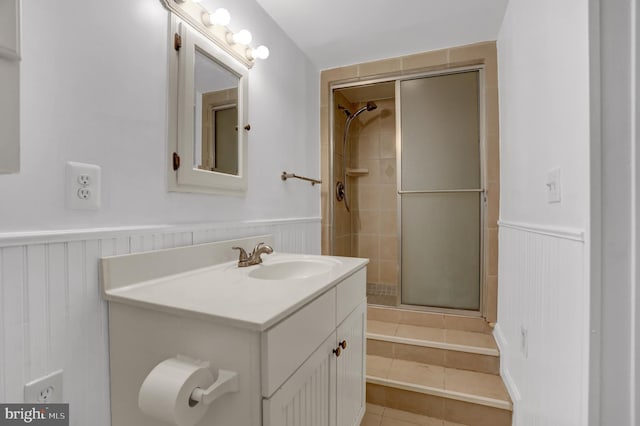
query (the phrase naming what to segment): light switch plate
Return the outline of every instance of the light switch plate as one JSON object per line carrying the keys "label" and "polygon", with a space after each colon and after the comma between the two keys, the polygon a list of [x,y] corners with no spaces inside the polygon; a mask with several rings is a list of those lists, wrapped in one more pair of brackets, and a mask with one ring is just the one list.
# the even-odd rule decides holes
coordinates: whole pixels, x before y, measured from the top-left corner
{"label": "light switch plate", "polygon": [[560,168],[556,168],[551,170],[547,173],[546,185],[547,193],[547,199],[548,203],[557,203],[561,202],[561,177]]}

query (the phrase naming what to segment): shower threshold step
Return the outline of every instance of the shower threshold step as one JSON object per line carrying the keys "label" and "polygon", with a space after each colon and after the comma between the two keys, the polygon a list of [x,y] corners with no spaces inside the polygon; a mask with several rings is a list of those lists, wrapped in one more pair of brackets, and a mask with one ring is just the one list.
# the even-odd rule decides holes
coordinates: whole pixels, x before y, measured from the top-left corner
{"label": "shower threshold step", "polygon": [[426,347],[492,356],[499,356],[498,348],[492,334],[492,329],[482,318],[457,316],[399,309],[368,306],[367,339],[393,343]]}
{"label": "shower threshold step", "polygon": [[[481,409],[505,418],[510,418],[513,406],[507,391],[499,375],[476,372],[430,364],[372,355],[367,355],[367,399],[369,403],[403,409],[402,405],[393,407],[395,401],[402,400],[402,395],[410,395],[410,399],[414,399],[415,408],[422,407],[430,404],[448,404],[452,407],[461,404],[471,404],[482,407]],[[419,401],[424,398],[424,404]],[[419,413],[429,415],[429,412]]]}

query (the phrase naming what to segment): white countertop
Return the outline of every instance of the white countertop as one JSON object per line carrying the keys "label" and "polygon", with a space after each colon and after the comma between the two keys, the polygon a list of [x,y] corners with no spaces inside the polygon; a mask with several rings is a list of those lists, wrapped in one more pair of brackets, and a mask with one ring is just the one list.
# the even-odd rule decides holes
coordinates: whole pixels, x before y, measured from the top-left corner
{"label": "white countertop", "polygon": [[[196,317],[250,330],[261,331],[266,330],[360,269],[368,263],[368,259],[274,253],[270,255],[263,255],[263,264],[241,268],[237,268],[237,261],[223,263],[105,290],[103,294],[106,300],[112,303],[122,303],[175,314]],[[269,280],[252,278],[249,274],[259,268],[284,261],[296,259],[329,262],[335,265],[327,272],[300,279]]]}

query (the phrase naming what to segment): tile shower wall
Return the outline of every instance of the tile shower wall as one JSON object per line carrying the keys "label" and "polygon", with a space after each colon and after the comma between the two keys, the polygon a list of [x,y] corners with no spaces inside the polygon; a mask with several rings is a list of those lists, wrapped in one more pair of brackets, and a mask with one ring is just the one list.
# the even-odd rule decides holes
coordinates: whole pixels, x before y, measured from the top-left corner
{"label": "tile shower wall", "polygon": [[0,234],[0,402],[23,402],[23,384],[59,369],[64,369],[64,400],[70,403],[71,426],[110,426],[108,343],[108,309],[100,294],[98,276],[98,258],[105,256],[176,247],[263,234],[273,234],[275,250],[302,253],[317,253],[320,246],[320,219],[287,220],[212,224],[194,226],[158,227],[151,229],[106,229],[57,233]]}
{"label": "tile shower wall", "polygon": [[[395,304],[398,291],[398,238],[396,170],[395,123],[395,100],[376,100],[377,109],[360,115],[356,121],[358,125],[352,133],[352,138],[349,167],[355,169],[366,169],[364,175],[350,178],[353,196],[351,222],[351,251],[354,256],[369,258],[370,262],[367,269],[368,294],[375,297],[383,297],[377,302]],[[355,105],[356,110],[365,104]]]}

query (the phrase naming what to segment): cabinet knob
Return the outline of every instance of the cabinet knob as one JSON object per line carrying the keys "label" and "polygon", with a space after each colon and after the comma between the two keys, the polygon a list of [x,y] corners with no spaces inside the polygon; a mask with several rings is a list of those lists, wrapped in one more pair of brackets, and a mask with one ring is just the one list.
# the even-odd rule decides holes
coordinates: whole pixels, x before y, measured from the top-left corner
{"label": "cabinet knob", "polygon": [[341,349],[339,345],[336,349],[333,349],[333,352],[337,358],[338,357],[341,355]]}
{"label": "cabinet knob", "polygon": [[341,349],[346,349],[347,347],[347,342],[348,341],[344,340],[338,344],[340,345],[339,346],[343,348]]}

